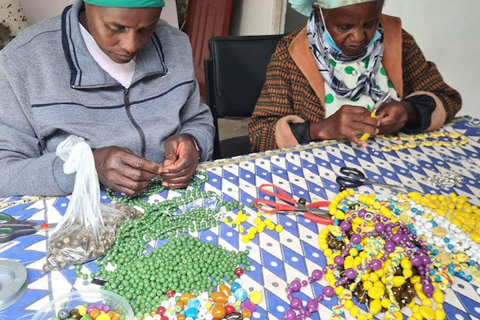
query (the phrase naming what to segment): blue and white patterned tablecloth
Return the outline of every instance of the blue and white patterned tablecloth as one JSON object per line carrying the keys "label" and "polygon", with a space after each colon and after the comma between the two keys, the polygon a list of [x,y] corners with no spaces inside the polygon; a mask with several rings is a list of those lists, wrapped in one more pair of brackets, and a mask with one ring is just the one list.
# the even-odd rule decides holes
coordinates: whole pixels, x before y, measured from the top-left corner
{"label": "blue and white patterned tablecloth", "polygon": [[[314,144],[305,146],[300,150],[286,150],[253,155],[249,157],[203,164],[210,177],[204,188],[215,192],[225,199],[235,199],[245,204],[249,219],[243,226],[250,227],[257,212],[249,206],[260,195],[257,188],[264,183],[274,183],[295,197],[302,197],[308,199],[331,200],[338,191],[335,178],[341,166],[359,167],[370,178],[379,182],[400,183],[422,193],[455,193],[468,197],[471,203],[480,207],[480,121],[466,118],[444,129],[448,131],[454,130],[468,137],[469,144],[462,148],[425,147],[386,153],[379,151],[383,145],[389,145],[388,140],[370,140],[369,148],[357,148],[350,143],[332,144]],[[252,263],[252,271],[243,275],[242,279],[247,290],[263,287],[264,299],[252,316],[252,320],[263,319],[280,320],[289,306],[285,291],[286,283],[298,278],[304,279],[315,269],[325,266],[325,258],[317,246],[320,226],[301,218],[282,215],[272,215],[269,219],[284,226],[284,232],[266,231],[247,244],[241,242],[239,233],[229,225],[223,224],[216,228],[192,235],[224,247],[228,250],[250,250],[249,259]],[[39,233],[35,235],[22,237],[0,246],[0,258],[16,259],[28,269],[28,290],[20,300],[10,307],[0,312],[0,320],[15,319],[30,319],[36,311],[53,299],[68,292],[97,286],[76,278],[73,268],[44,274],[42,270],[48,246],[47,235]],[[444,308],[450,320],[480,319],[480,284],[467,282],[457,278],[453,287],[446,294]],[[4,208],[1,210],[17,218],[40,223],[57,223],[65,212],[68,202],[67,198],[56,198]],[[422,179],[452,168],[463,176],[465,184],[450,189],[438,190]],[[299,297],[305,300],[321,293],[326,282],[323,280],[303,289]],[[336,299],[323,302],[319,313],[312,315],[313,319],[329,319],[332,306],[336,305]],[[358,191],[382,194],[389,194],[388,190],[363,186]],[[159,195],[155,199],[178,197],[178,192],[170,191],[163,197]],[[92,262],[83,266],[83,273],[96,268]],[[3,200],[0,205],[13,201],[20,198],[11,198]]]}

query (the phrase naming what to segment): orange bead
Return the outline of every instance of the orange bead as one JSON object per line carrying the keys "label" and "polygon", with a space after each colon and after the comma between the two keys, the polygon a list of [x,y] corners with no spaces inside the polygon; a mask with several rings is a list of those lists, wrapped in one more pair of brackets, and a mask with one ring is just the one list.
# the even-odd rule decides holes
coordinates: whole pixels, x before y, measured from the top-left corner
{"label": "orange bead", "polygon": [[120,314],[113,311],[110,311],[106,314],[110,316],[111,320],[120,320],[121,318]]}
{"label": "orange bead", "polygon": [[187,304],[189,300],[195,297],[195,296],[190,293],[186,293],[182,295],[181,294],[180,300],[183,304]]}
{"label": "orange bead", "polygon": [[251,311],[248,309],[242,309],[242,318],[245,318],[243,319],[247,318],[251,319]]}
{"label": "orange bead", "polygon": [[101,312],[97,309],[96,308],[92,310],[89,315],[91,318],[95,320],[100,314]]}
{"label": "orange bead", "polygon": [[219,287],[219,291],[223,293],[228,297],[232,295],[231,291],[229,287],[223,284],[220,284]]}
{"label": "orange bead", "polygon": [[216,304],[215,305],[211,313],[212,313],[213,317],[217,319],[221,319],[226,315],[226,311],[222,304]]}
{"label": "orange bead", "polygon": [[[213,294],[212,292],[211,299],[216,302],[214,303],[219,303],[223,305],[227,302],[228,298],[229,297],[222,292],[214,292]],[[218,319],[220,319],[219,317]]]}
{"label": "orange bead", "polygon": [[178,314],[176,315],[177,319],[178,320],[185,320],[185,318],[186,318],[184,314]]}

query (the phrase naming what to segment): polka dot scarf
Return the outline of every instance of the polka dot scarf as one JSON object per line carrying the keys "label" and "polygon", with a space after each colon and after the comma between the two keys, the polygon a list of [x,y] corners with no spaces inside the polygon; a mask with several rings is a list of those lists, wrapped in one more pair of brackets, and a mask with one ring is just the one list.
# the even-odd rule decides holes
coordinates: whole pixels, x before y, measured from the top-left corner
{"label": "polka dot scarf", "polygon": [[[319,19],[315,11],[313,11],[307,23],[307,36],[310,49],[315,59],[318,68],[323,78],[329,85],[332,89],[337,97],[348,99],[358,99],[362,94],[366,94],[370,96],[375,103],[383,96],[382,90],[376,89],[375,76],[379,71],[384,52],[383,39],[383,29],[379,26],[379,31],[382,36],[365,50],[363,53],[357,56],[348,56],[336,50],[323,41],[323,33],[325,29],[323,22]],[[329,62],[329,57],[341,62],[350,62],[369,58],[370,62],[367,70],[360,75],[356,87],[352,89],[348,88],[343,81],[337,78],[334,73],[334,68]]]}

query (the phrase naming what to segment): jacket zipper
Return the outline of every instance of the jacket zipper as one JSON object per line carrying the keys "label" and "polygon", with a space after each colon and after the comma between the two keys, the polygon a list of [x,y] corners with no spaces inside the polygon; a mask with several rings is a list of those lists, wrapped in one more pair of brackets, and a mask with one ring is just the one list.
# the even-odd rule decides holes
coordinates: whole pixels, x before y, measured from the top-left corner
{"label": "jacket zipper", "polygon": [[132,116],[130,108],[129,89],[125,89],[124,92],[124,99],[126,112],[130,120],[134,126],[137,130],[139,134],[141,142],[141,154],[144,159],[146,155],[146,140],[144,132]]}

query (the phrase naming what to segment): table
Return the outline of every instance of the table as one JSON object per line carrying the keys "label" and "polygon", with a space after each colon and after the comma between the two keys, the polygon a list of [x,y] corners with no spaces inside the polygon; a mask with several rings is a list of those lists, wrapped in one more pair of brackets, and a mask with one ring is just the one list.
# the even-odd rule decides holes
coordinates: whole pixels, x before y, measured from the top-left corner
{"label": "table", "polygon": [[[334,180],[341,166],[352,166],[361,169],[369,178],[382,182],[403,184],[421,193],[436,193],[440,192],[422,178],[450,168],[463,176],[465,184],[441,192],[446,193],[453,192],[467,197],[471,203],[480,206],[480,120],[464,117],[445,127],[447,131],[455,130],[468,137],[469,143],[462,148],[426,147],[383,153],[380,148],[391,143],[384,140],[369,140],[369,148],[354,147],[350,142],[337,144],[330,142],[316,143],[295,148],[275,151],[201,164],[200,169],[206,170],[210,177],[204,188],[222,195],[223,199],[235,199],[246,205],[246,212],[251,223],[257,212],[249,206],[258,195],[257,187],[264,183],[275,183],[295,197],[323,200],[332,199],[339,189]],[[241,276],[247,290],[262,286],[264,292],[264,299],[251,319],[281,319],[288,307],[285,291],[286,283],[298,278],[304,279],[315,269],[325,265],[325,259],[318,247],[318,234],[321,227],[300,217],[272,215],[272,221],[283,225],[285,229],[282,233],[267,230],[247,244],[241,243],[239,233],[226,224],[194,235],[230,250],[248,250],[253,270]],[[76,278],[74,268],[44,274],[42,270],[48,245],[46,235],[40,234],[22,237],[0,246],[0,257],[18,260],[27,268],[29,285],[26,293],[18,302],[0,313],[0,320],[31,318],[33,313],[51,300],[72,290],[98,287]],[[447,291],[444,307],[450,320],[480,319],[480,288],[478,283],[469,283],[457,278],[453,288]],[[60,220],[69,202],[68,198],[42,199],[36,202],[8,206],[13,201],[22,200],[18,197],[11,197],[0,202],[1,211],[29,221],[54,223]],[[327,283],[323,280],[303,289],[300,297],[305,300],[319,294]],[[331,311],[337,300],[324,301],[314,319],[329,319]],[[358,191],[382,194],[389,194],[388,190],[363,186]],[[95,268],[92,262],[82,268],[84,273]],[[178,196],[177,191],[169,191],[164,198]],[[104,191],[101,201],[107,201]]]}

